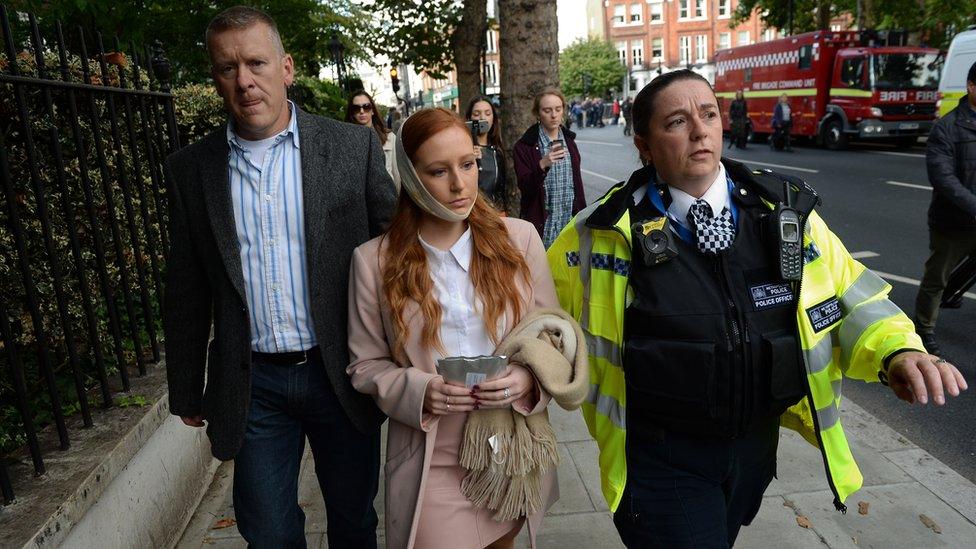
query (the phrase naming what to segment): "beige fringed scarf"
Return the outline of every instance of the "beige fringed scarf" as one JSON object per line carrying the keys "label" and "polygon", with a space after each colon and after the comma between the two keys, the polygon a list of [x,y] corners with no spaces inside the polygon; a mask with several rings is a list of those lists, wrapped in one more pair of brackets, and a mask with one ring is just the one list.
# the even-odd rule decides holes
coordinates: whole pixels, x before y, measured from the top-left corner
{"label": "beige fringed scarf", "polygon": [[[550,424],[547,410],[527,417],[511,409],[491,409],[471,412],[468,417],[460,450],[460,464],[468,471],[461,484],[461,492],[476,505],[495,511],[494,521],[506,521],[533,514],[542,507],[541,480],[545,472],[559,464],[556,436]],[[510,362],[522,364],[532,372],[540,385],[564,410],[578,409],[588,393],[589,377],[585,339],[579,325],[563,310],[542,308],[525,317],[499,345],[496,354],[508,356]]]}

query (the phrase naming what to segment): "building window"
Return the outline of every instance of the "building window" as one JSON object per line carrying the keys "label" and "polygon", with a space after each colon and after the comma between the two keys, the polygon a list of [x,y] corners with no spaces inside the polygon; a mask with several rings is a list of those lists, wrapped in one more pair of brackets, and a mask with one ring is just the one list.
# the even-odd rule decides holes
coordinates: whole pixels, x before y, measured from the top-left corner
{"label": "building window", "polygon": [[490,29],[487,32],[486,53],[497,53],[495,31]]}
{"label": "building window", "polygon": [[681,36],[679,39],[679,60],[680,64],[685,65],[689,64],[691,60],[691,36]]}
{"label": "building window", "polygon": [[737,35],[737,45],[741,46],[743,45],[747,45],[751,44],[749,31],[739,31]]}
{"label": "building window", "polygon": [[614,5],[614,12],[613,21],[614,25],[621,25],[625,23],[625,14],[626,6],[622,4]]}
{"label": "building window", "polygon": [[679,12],[678,16],[679,20],[682,19],[690,19],[689,2],[692,0],[679,0]]}
{"label": "building window", "polygon": [[616,46],[618,58],[622,65],[627,66],[627,42],[617,42]]}
{"label": "building window", "polygon": [[731,47],[731,33],[727,32],[719,33],[718,40],[718,49],[726,49]]}
{"label": "building window", "polygon": [[663,57],[663,38],[658,37],[656,38],[652,38],[652,60],[657,61],[661,61]]}
{"label": "building window", "polygon": [[630,5],[630,23],[640,23],[642,20],[642,7],[640,3],[636,3]]}
{"label": "building window", "polygon": [[771,41],[776,39],[776,31],[773,29],[765,29],[762,34],[762,41],[765,42]]}
{"label": "building window", "polygon": [[731,0],[718,0],[718,18],[729,18],[731,14]]}
{"label": "building window", "polygon": [[634,68],[642,68],[643,64],[643,41],[636,41],[631,43],[632,64]]}
{"label": "building window", "polygon": [[650,4],[649,3],[650,21],[653,23],[659,23],[663,22],[663,2],[655,0]]}
{"label": "building window", "polygon": [[486,86],[497,86],[499,82],[498,77],[497,63],[494,61],[489,61],[486,65]]}
{"label": "building window", "polygon": [[704,19],[706,11],[706,0],[696,0],[695,5],[695,19]]}
{"label": "building window", "polygon": [[707,44],[707,35],[698,35],[695,37],[696,49],[696,62],[707,62],[708,55]]}

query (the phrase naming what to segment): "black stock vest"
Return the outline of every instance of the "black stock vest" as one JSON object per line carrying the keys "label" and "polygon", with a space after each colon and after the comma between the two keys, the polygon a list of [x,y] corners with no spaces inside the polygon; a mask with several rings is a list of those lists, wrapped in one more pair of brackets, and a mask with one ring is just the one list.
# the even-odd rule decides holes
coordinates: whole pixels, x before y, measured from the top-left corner
{"label": "black stock vest", "polygon": [[[764,225],[769,210],[749,186],[735,186],[731,198],[738,208],[737,234],[731,247],[717,254],[703,254],[696,245],[675,235],[678,255],[654,267],[645,264],[641,250],[634,249],[629,280],[636,296],[625,312],[624,368],[627,387],[627,429],[630,437],[665,430],[706,436],[737,437],[762,422],[767,422],[804,397],[807,388],[796,324],[797,288],[781,279],[774,266],[773,245],[765,236]],[[664,215],[646,201],[631,207],[631,219],[635,222]],[[648,192],[657,192],[652,184]]]}

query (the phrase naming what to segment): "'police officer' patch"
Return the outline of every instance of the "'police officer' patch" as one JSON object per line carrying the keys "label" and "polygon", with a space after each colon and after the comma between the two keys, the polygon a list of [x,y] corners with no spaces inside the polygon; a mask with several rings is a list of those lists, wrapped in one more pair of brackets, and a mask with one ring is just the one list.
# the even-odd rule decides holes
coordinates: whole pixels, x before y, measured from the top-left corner
{"label": "'police officer' patch", "polygon": [[755,309],[759,311],[779,306],[792,305],[795,301],[795,297],[791,287],[788,283],[770,283],[750,287],[750,291]]}
{"label": "'police officer' patch", "polygon": [[840,321],[842,317],[842,312],[836,297],[832,297],[806,310],[808,316],[815,332],[820,332],[826,329]]}

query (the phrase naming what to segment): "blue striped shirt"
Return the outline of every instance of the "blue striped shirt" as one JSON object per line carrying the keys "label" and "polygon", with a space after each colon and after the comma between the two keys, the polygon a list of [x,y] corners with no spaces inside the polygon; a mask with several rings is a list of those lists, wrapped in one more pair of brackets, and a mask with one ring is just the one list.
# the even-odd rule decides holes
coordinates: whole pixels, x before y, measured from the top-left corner
{"label": "blue striped shirt", "polygon": [[306,250],[300,144],[294,105],[289,102],[291,116],[288,128],[275,137],[259,165],[253,158],[247,144],[234,133],[232,124],[228,124],[227,137],[229,145],[228,172],[245,285],[245,291],[250,313],[251,347],[253,351],[273,353],[304,350],[316,345],[312,319],[306,267]]}

